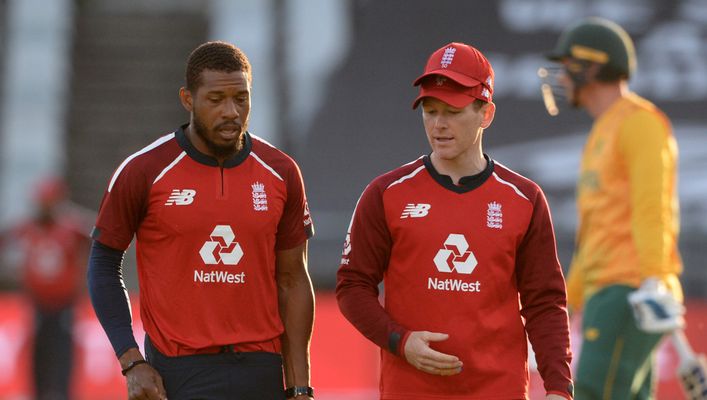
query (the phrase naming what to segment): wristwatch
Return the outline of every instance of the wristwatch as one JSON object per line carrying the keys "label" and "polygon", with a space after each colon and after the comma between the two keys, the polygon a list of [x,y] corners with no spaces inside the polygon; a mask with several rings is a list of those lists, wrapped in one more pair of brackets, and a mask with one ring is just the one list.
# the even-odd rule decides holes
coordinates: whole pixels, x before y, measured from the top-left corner
{"label": "wristwatch", "polygon": [[294,398],[301,395],[305,395],[314,398],[314,389],[309,386],[294,386],[286,389],[285,392],[286,398],[291,399],[289,398]]}
{"label": "wristwatch", "polygon": [[134,368],[136,366],[140,364],[145,364],[149,363],[145,360],[143,359],[139,359],[137,360],[131,361],[126,367],[121,370],[122,375],[126,377],[127,372]]}

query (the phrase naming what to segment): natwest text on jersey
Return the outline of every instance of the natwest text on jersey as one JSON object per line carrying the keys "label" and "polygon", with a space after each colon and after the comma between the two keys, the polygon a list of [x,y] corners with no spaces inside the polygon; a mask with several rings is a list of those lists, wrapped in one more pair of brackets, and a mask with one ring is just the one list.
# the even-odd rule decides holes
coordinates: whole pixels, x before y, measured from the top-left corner
{"label": "natwest text on jersey", "polygon": [[194,282],[207,283],[220,283],[237,284],[241,284],[245,283],[245,272],[243,272],[236,274],[225,271],[212,271],[208,272],[201,270],[194,270]]}
{"label": "natwest text on jersey", "polygon": [[460,279],[454,279],[450,278],[446,279],[440,279],[429,277],[428,280],[428,289],[444,291],[471,292],[481,292],[480,283],[478,280],[475,282],[466,282]]}

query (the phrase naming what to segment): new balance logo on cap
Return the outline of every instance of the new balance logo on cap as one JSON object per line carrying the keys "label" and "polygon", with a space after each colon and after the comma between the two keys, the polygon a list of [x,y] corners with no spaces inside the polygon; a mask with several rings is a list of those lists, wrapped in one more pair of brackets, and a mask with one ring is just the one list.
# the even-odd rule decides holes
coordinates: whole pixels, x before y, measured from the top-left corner
{"label": "new balance logo on cap", "polygon": [[180,206],[192,204],[196,195],[196,191],[192,189],[173,189],[171,194],[164,205],[167,206],[177,205]]}
{"label": "new balance logo on cap", "polygon": [[431,204],[418,203],[420,204],[409,203],[405,207],[401,215],[400,219],[411,218],[420,218],[426,216],[431,208]]}

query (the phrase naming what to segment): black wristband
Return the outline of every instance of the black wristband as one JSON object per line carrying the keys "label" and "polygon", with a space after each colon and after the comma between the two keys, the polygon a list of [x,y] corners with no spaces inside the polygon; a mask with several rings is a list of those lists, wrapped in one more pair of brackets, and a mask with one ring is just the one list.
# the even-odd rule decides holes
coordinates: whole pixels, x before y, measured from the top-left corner
{"label": "black wristband", "polygon": [[290,399],[302,395],[306,395],[313,398],[314,396],[314,389],[309,386],[294,386],[286,389],[285,392],[286,398]]}
{"label": "black wristband", "polygon": [[128,371],[129,371],[136,366],[140,364],[144,364],[148,363],[147,361],[143,359],[139,359],[131,362],[123,369],[122,368],[121,373],[124,377],[126,375]]}
{"label": "black wristband", "polygon": [[400,342],[402,338],[402,336],[397,332],[391,332],[388,338],[388,347],[389,351],[395,355],[400,355],[399,352],[398,347],[400,346]]}

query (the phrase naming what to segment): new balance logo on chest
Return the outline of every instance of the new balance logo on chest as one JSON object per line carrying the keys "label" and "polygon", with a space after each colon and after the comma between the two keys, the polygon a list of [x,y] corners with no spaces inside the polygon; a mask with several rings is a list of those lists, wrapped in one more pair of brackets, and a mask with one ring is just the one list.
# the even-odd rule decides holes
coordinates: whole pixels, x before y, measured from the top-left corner
{"label": "new balance logo on chest", "polygon": [[166,206],[170,206],[174,205],[181,206],[189,205],[193,203],[196,191],[192,189],[173,189],[169,197],[164,205]]}
{"label": "new balance logo on chest", "polygon": [[405,207],[401,215],[400,219],[411,218],[418,218],[425,217],[428,213],[431,208],[431,204],[417,203],[419,204],[409,203]]}

